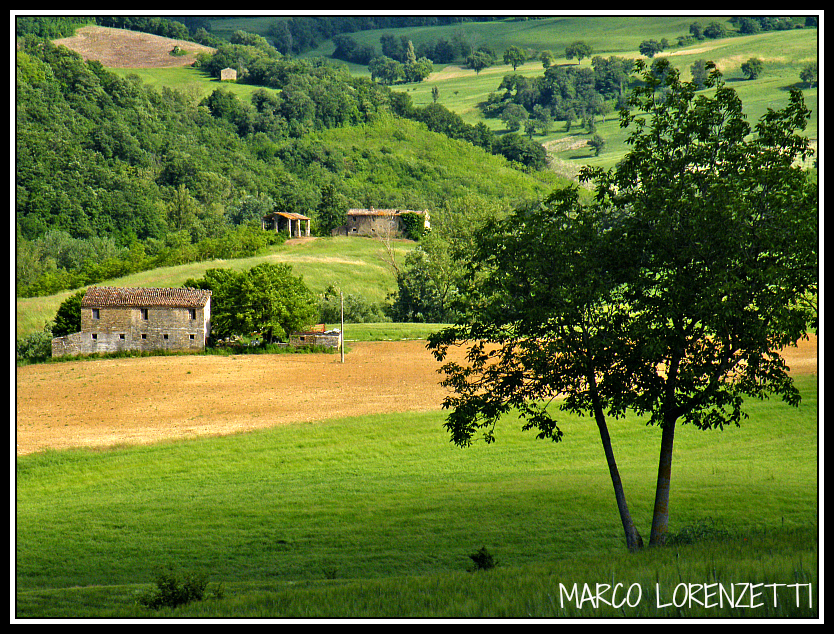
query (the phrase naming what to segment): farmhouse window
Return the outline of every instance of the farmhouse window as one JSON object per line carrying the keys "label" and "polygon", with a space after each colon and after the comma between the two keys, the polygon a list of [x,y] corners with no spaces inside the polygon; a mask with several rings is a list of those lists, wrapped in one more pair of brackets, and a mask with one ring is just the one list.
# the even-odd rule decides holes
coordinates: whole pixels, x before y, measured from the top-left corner
{"label": "farmhouse window", "polygon": [[125,334],[120,334],[119,337],[120,340],[125,340]]}
{"label": "farmhouse window", "polygon": [[148,334],[144,333],[142,334],[141,335],[141,339],[145,340],[147,339],[147,335]]}
{"label": "farmhouse window", "polygon": [[148,309],[144,308],[140,308],[140,311],[141,319],[146,320],[148,320]]}
{"label": "farmhouse window", "polygon": [[192,309],[189,309],[189,316],[191,320],[195,320],[196,318],[196,309]]}
{"label": "farmhouse window", "polygon": [[164,340],[168,340],[169,336],[168,334],[163,334],[163,338]]}
{"label": "farmhouse window", "polygon": [[96,308],[93,308],[92,311],[92,318],[95,319],[99,319],[100,317],[100,309]]}
{"label": "farmhouse window", "polygon": [[195,339],[195,335],[194,334],[190,334],[189,336],[190,340],[194,340]]}
{"label": "farmhouse window", "polygon": [[93,333],[91,334],[92,340],[97,340],[97,333]]}

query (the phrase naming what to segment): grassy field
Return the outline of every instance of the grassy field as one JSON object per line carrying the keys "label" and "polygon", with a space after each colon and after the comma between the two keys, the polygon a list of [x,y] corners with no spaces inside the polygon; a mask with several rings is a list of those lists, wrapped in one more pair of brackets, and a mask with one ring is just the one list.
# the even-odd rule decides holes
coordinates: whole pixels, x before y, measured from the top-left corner
{"label": "grassy field", "polygon": [[[14,580],[16,619],[281,618],[815,618],[820,615],[818,526],[819,476],[818,386],[816,373],[796,377],[804,399],[799,409],[768,401],[750,403],[743,427],[706,432],[680,427],[673,468],[670,531],[696,534],[692,542],[627,555],[597,430],[589,419],[564,418],[565,441],[555,446],[520,431],[516,420],[501,421],[496,444],[459,449],[449,443],[442,411],[388,413],[291,424],[230,435],[106,449],[48,451],[17,457]],[[370,239],[336,238],[286,243],[251,259],[208,262],[154,270],[107,283],[122,286],[178,286],[214,267],[248,268],[264,261],[288,262],[316,293],[332,284],[380,303],[395,286],[382,244]],[[768,108],[783,106],[803,63],[816,58],[817,30],[804,29],[697,43],[669,57],[686,74],[694,59],[715,59],[742,98],[751,124]],[[461,32],[475,44],[488,43],[499,52],[511,44],[560,53],[572,40],[586,39],[598,54],[636,57],[639,41],[685,34],[692,17],[606,19],[583,17],[410,29],[414,44]],[[644,538],[648,537],[660,432],[633,417],[611,423],[611,434],[630,507]],[[440,89],[440,102],[472,123],[482,120],[477,107],[512,68],[500,65],[479,73],[440,65],[426,83],[401,86],[419,106],[430,102],[433,85]],[[179,573],[203,573],[222,596],[158,612],[137,605],[137,598],[152,587],[155,572],[168,565]],[[597,127],[609,145],[599,158],[580,147],[564,149],[587,135],[568,136],[558,130],[538,140],[552,145],[555,166],[570,175],[582,164],[610,166],[623,155],[625,135],[614,116]],[[771,590],[760,587],[757,608],[746,598],[738,604],[704,607],[694,584],[692,600],[678,602],[680,584],[778,583],[776,604]],[[220,85],[192,69],[117,69],[121,75],[136,73],[147,84],[183,89],[198,100]],[[70,292],[16,301],[17,337],[41,329]],[[365,324],[350,326],[345,339],[358,342],[424,337],[438,325]],[[636,603],[616,608],[602,602],[566,600],[563,588],[620,584],[640,591]],[[215,33],[241,29],[263,34],[274,17],[217,21]],[[485,546],[499,563],[494,570],[473,572],[470,555]],[[744,80],[739,64],[755,55],[765,60],[765,73],[755,81]],[[89,384],[84,372],[108,372],[101,362],[85,362],[71,368],[80,386]],[[349,129],[325,132],[336,142],[357,143]],[[378,44],[381,31],[355,34],[357,42]],[[543,72],[539,63],[529,62],[516,71],[533,77]],[[245,97],[258,87],[233,83],[228,87]],[[416,243],[396,242],[399,261]],[[817,90],[806,91],[806,101],[816,114]],[[817,136],[817,120],[812,121],[807,135]],[[309,55],[329,53],[330,43]]]}
{"label": "grassy field", "polygon": [[[818,609],[816,376],[798,377],[804,403],[796,410],[776,402],[750,403],[751,417],[742,427],[710,432],[681,427],[676,443],[670,530],[675,532],[704,523],[709,529],[692,543],[627,556],[595,427],[586,419],[564,419],[565,441],[558,446],[537,440],[509,420],[501,424],[496,445],[457,449],[448,442],[439,412],[371,416],[286,426],[225,437],[110,450],[46,452],[17,459],[16,614],[21,618],[258,617],[262,618],[417,617],[527,617],[657,616],[814,617]],[[611,432],[632,510],[641,531],[648,533],[659,431],[632,419],[613,423]],[[769,599],[758,608],[674,606],[671,599],[679,583],[813,583],[811,606],[804,586],[798,606],[790,588],[779,586],[777,606]],[[222,583],[224,596],[157,613],[136,605],[136,598],[151,587],[155,572],[161,566],[208,575],[211,589]],[[639,584],[642,599],[617,611],[603,605],[564,603],[560,584]],[[485,546],[499,563],[494,570],[470,573],[470,554]]]}
{"label": "grassy field", "polygon": [[[119,286],[178,287],[191,278],[200,279],[209,268],[231,268],[235,270],[245,270],[263,262],[291,264],[296,275],[301,275],[313,292],[321,293],[331,284],[341,288],[345,294],[359,294],[370,303],[381,303],[396,287],[394,274],[389,264],[388,255],[382,243],[371,238],[332,237],[312,240],[290,241],[282,245],[269,247],[263,255],[233,260],[217,260],[156,269],[105,282],[99,285]],[[51,296],[16,299],[16,332],[18,338],[42,329],[45,322],[54,319],[58,306],[75,291],[66,291]],[[401,265],[405,255],[418,244],[407,240],[396,240],[393,244],[395,260]]]}

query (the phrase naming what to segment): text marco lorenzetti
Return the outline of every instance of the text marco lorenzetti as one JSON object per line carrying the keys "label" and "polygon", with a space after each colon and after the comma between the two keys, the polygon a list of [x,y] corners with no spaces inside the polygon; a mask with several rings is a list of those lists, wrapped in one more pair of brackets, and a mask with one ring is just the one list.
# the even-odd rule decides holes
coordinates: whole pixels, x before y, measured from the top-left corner
{"label": "text marco lorenzetti", "polygon": [[[672,592],[663,593],[660,584],[656,584],[656,605],[658,609],[669,607],[684,608],[745,608],[754,609],[767,606],[778,607],[780,602],[791,603],[795,601],[796,607],[800,607],[807,597],[808,607],[812,608],[812,583],[716,583],[678,583]],[[627,606],[634,608],[644,600],[642,584],[634,583],[627,587],[623,584],[575,584],[567,587],[560,582],[559,589],[561,608],[572,603],[579,609],[586,607],[596,608],[607,605],[617,609]]]}

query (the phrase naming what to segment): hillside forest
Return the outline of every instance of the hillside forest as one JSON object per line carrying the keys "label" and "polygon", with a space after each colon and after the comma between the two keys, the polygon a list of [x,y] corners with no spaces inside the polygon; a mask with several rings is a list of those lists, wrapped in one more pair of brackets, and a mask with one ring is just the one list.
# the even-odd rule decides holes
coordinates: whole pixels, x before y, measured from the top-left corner
{"label": "hillside forest", "polygon": [[[326,206],[437,209],[459,196],[476,193],[522,198],[539,194],[556,180],[544,173],[520,186],[518,177],[490,182],[483,177],[468,178],[485,153],[506,158],[522,172],[540,172],[546,163],[543,146],[518,134],[497,136],[483,125],[471,126],[441,105],[413,108],[406,96],[368,78],[352,77],[346,70],[327,63],[286,58],[273,49],[238,45],[252,56],[250,80],[264,83],[248,103],[221,86],[196,103],[184,92],[146,87],[135,77],[120,78],[95,61],[85,62],[78,54],[31,34],[21,39],[16,66],[16,115],[17,159],[16,182],[17,297],[46,295],[142,270],[208,259],[246,257],[279,238],[261,231],[260,217],[276,209],[312,216],[314,234],[327,235]],[[393,153],[390,145],[431,134],[427,149],[417,158]],[[361,144],[335,137],[323,141],[323,131],[352,129],[365,139],[387,139],[387,143]],[[203,62],[210,69],[225,52]],[[455,140],[455,150],[443,149],[448,141]]]}
{"label": "hillside forest", "polygon": [[[545,52],[536,61],[544,71],[536,78],[508,72],[480,106],[483,118],[500,118],[506,127],[500,134],[482,122],[471,124],[438,102],[416,107],[408,93],[396,90],[398,81],[420,81],[416,63],[456,61],[476,70],[497,62],[501,54],[483,43],[476,48],[452,37],[423,40],[415,47],[405,36],[380,37],[381,51],[360,43],[359,32],[370,28],[443,26],[443,18],[296,18],[275,22],[266,37],[236,29],[226,40],[211,33],[209,21],[195,16],[175,19],[114,17],[84,18],[18,18],[16,65],[16,297],[44,296],[145,270],[193,262],[248,257],[287,237],[261,230],[261,217],[275,210],[312,216],[314,235],[328,235],[349,207],[431,209],[437,232],[446,233],[444,245],[427,243],[408,263],[418,270],[421,258],[448,259],[449,242],[465,245],[478,213],[503,213],[521,204],[541,199],[563,180],[547,169],[547,151],[533,136],[557,125],[582,127],[591,133],[597,120],[615,116],[639,81],[630,73],[631,59],[593,54],[579,42],[568,48],[579,64],[556,65]],[[252,85],[251,99],[220,84],[204,97],[166,87],[149,87],[133,74],[123,76],[50,41],[88,23],[139,30],[214,46],[215,53],[200,55],[195,66],[209,78],[228,65],[242,70],[237,83]],[[401,288],[395,310],[403,320],[427,320],[419,296],[426,288]],[[454,290],[448,280],[435,280],[435,319],[448,318],[446,295]],[[738,22],[738,31],[802,27],[789,21]],[[336,47],[330,57],[298,57],[330,39]],[[514,67],[530,60],[525,51],[509,49],[503,58]],[[704,34],[699,25],[676,45],[721,34]],[[350,72],[344,62],[367,63],[370,76]],[[599,152],[604,142],[596,136],[588,142]],[[661,40],[658,51],[673,45]],[[383,63],[396,70],[381,72]]]}

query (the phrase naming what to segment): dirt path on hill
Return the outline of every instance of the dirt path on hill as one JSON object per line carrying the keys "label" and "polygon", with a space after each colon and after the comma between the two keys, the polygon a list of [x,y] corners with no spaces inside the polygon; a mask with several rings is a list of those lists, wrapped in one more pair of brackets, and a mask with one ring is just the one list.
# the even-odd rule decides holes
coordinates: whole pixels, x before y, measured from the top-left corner
{"label": "dirt path on hill", "polygon": [[[101,447],[230,434],[279,425],[377,413],[439,410],[446,391],[438,385],[437,363],[425,348],[425,341],[352,343],[343,365],[338,354],[324,354],[152,357],[54,363],[17,368],[16,387],[17,456],[47,449],[65,449],[75,447]],[[813,337],[784,353],[792,372],[800,374],[817,373],[817,338]]]}

